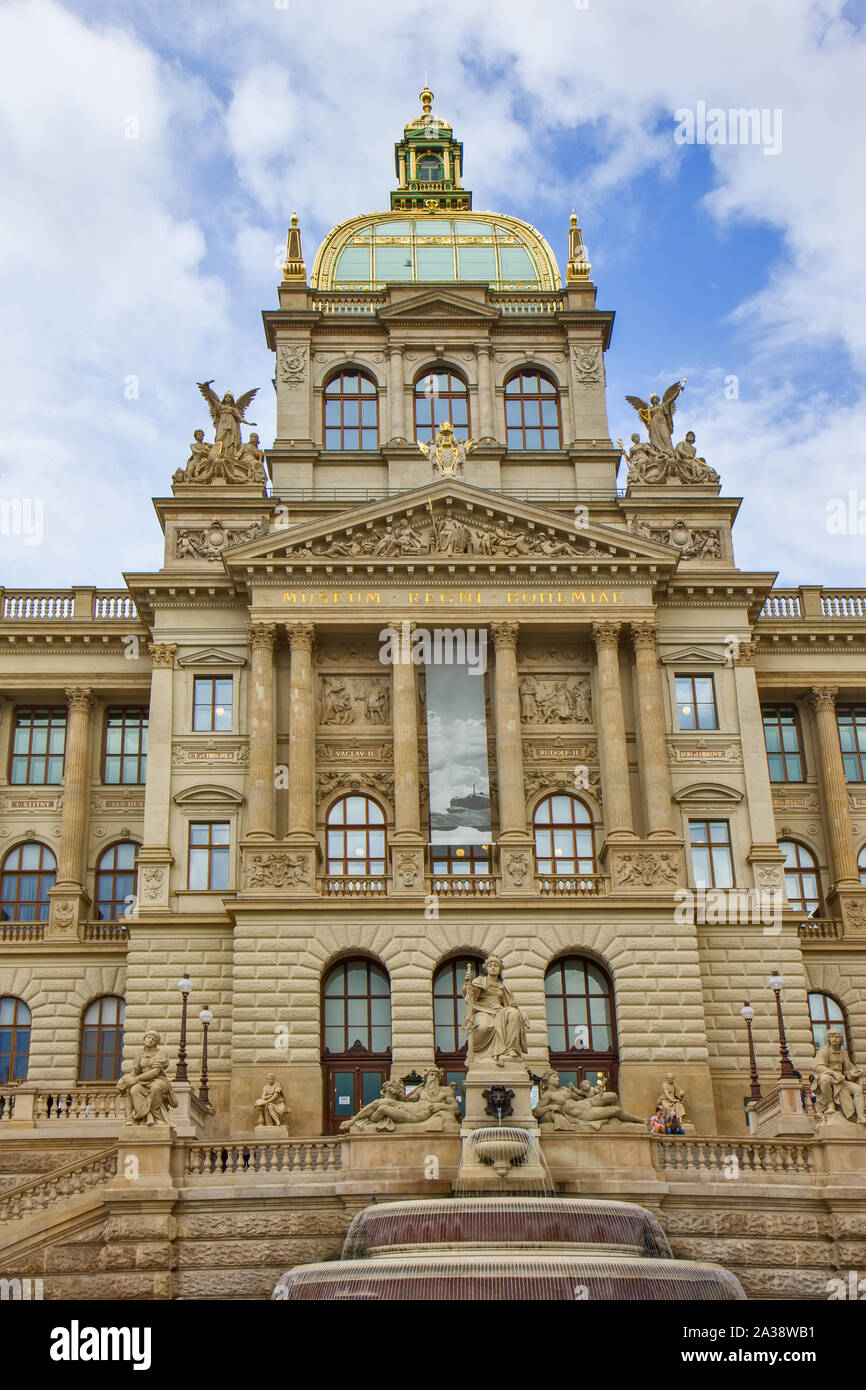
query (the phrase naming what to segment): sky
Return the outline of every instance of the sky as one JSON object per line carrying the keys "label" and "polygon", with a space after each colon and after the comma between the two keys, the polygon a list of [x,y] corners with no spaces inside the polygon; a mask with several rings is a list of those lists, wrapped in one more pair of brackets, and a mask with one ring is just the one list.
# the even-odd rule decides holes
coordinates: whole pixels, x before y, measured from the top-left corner
{"label": "sky", "polygon": [[[307,268],[327,230],[345,217],[386,206],[394,181],[393,144],[416,113],[425,74],[435,95],[434,112],[454,124],[475,206],[525,217],[549,239],[564,272],[569,212],[578,210],[601,308],[617,311],[607,369],[610,434],[626,438],[638,424],[623,396],[644,396],[686,376],[676,425],[696,432],[698,450],[721,475],[724,495],[743,497],[734,548],[741,569],[780,570],[779,584],[866,585],[866,141],[866,0],[546,0],[531,6],[516,0],[354,0],[85,0],[0,3],[0,50],[7,56],[0,91],[0,364],[4,401],[0,419],[0,583],[8,587],[120,586],[122,572],[158,568],[163,550],[150,498],[169,494],[171,473],[186,462],[193,428],[209,426],[195,382],[213,377],[219,390],[262,386],[253,413],[265,444],[274,436],[273,362],[264,340],[259,311],[275,306],[287,224],[293,210],[300,216]],[[679,143],[684,112],[695,112],[758,107],[767,123],[764,143]]]}

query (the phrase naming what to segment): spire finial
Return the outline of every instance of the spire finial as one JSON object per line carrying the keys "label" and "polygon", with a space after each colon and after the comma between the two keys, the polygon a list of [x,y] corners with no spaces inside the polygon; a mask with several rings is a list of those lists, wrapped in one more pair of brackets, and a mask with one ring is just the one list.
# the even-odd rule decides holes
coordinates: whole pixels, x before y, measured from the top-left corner
{"label": "spire finial", "polygon": [[427,84],[426,73],[425,75],[425,81],[423,90],[419,95],[422,105],[422,110],[424,115],[430,115],[432,104],[434,94],[430,90]]}

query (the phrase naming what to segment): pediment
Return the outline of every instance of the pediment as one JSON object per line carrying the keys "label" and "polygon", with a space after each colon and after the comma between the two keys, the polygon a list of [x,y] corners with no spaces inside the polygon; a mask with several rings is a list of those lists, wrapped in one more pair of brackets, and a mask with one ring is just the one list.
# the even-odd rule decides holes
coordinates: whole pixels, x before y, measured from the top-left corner
{"label": "pediment", "polygon": [[499,494],[448,478],[427,487],[380,500],[325,519],[320,516],[288,530],[275,531],[234,548],[223,557],[228,570],[275,564],[308,568],[386,565],[395,561],[405,564],[436,559],[451,565],[576,566],[605,569],[633,564],[673,571],[680,555],[675,549],[617,528],[599,524],[579,525],[560,513],[527,503],[505,499]]}
{"label": "pediment", "polygon": [[181,667],[227,667],[238,668],[246,665],[246,659],[224,649],[213,647],[209,647],[188,654],[177,659],[177,665]]}
{"label": "pediment", "polygon": [[674,651],[666,651],[660,654],[660,662],[665,665],[686,665],[705,664],[717,666],[723,666],[727,663],[724,655],[710,649],[695,645],[679,648]]}
{"label": "pediment", "polygon": [[432,317],[468,318],[493,320],[499,317],[499,310],[466,295],[438,287],[425,290],[379,310],[378,317],[385,322]]}
{"label": "pediment", "polygon": [[713,802],[735,804],[742,802],[743,798],[743,792],[725,785],[709,782],[696,782],[679,789],[674,795],[674,800],[680,804]]}
{"label": "pediment", "polygon": [[245,798],[232,787],[204,783],[185,788],[173,796],[174,804],[192,808],[196,807],[219,806],[224,808],[243,805]]}

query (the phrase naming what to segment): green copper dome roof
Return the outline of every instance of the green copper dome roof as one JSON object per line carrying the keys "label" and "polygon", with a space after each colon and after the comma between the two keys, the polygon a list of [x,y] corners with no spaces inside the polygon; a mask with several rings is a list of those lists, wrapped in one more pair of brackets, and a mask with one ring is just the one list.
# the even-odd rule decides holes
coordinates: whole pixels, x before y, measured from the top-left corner
{"label": "green copper dome roof", "polygon": [[325,238],[317,253],[310,287],[321,290],[369,290],[397,282],[482,282],[501,290],[551,290],[560,288],[559,272],[551,247],[532,225],[507,215],[461,211],[448,215],[437,209],[423,212],[380,212],[356,217],[338,225]]}

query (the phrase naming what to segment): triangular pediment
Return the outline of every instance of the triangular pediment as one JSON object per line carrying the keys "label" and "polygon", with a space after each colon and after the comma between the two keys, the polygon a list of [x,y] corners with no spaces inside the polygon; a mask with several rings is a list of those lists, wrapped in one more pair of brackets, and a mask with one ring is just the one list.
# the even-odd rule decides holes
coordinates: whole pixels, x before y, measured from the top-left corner
{"label": "triangular pediment", "polygon": [[671,651],[665,651],[660,654],[660,661],[665,665],[707,665],[722,666],[726,664],[726,658],[724,654],[698,645],[691,645]]}
{"label": "triangular pediment", "polygon": [[194,651],[177,659],[177,665],[183,667],[241,667],[246,665],[246,660],[233,653],[220,648],[209,647]]}
{"label": "triangular pediment", "polygon": [[435,560],[453,567],[585,567],[603,570],[626,566],[668,571],[676,567],[679,551],[621,529],[597,523],[581,524],[564,514],[525,502],[518,502],[452,478],[324,518],[320,516],[288,529],[270,531],[267,535],[233,548],[222,558],[228,570],[252,570],[266,565],[310,570],[362,566],[367,569]]}
{"label": "triangular pediment", "polygon": [[437,287],[426,289],[379,310],[378,317],[387,323],[407,319],[448,317],[453,318],[495,319],[499,318],[499,310],[481,302],[477,299],[451,290]]}

